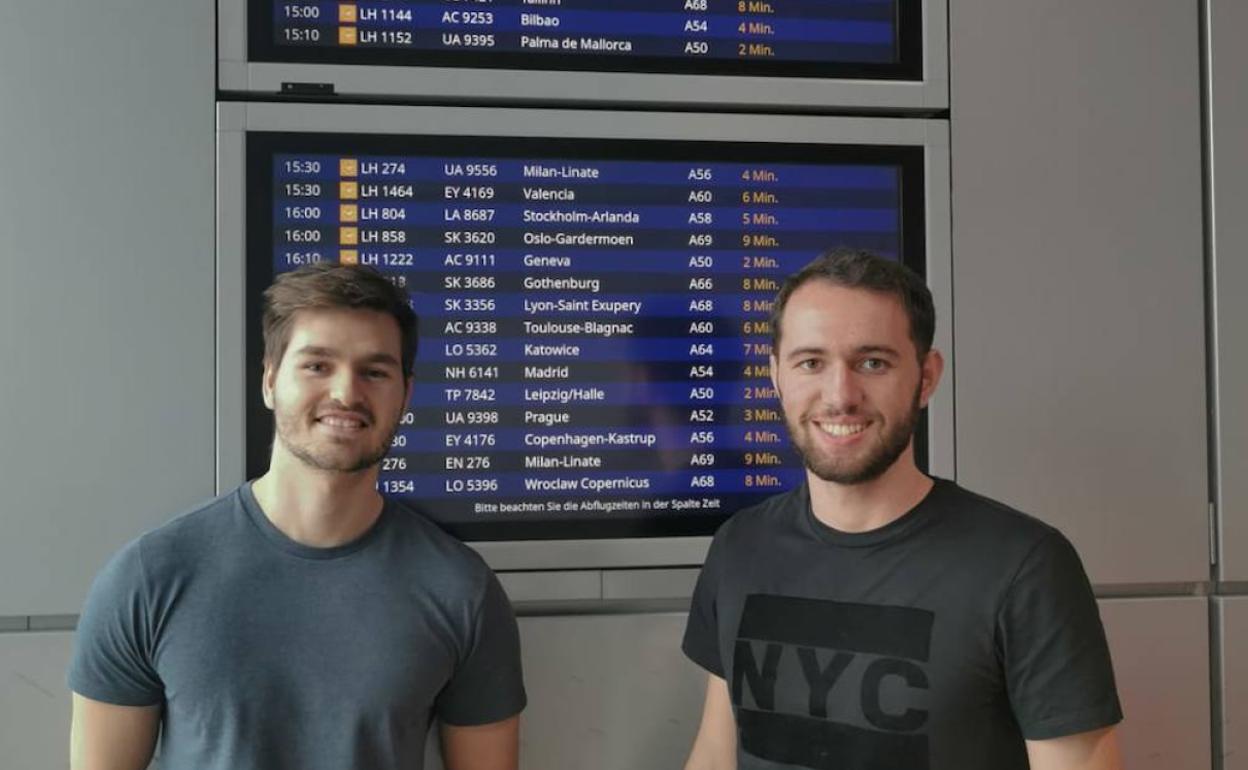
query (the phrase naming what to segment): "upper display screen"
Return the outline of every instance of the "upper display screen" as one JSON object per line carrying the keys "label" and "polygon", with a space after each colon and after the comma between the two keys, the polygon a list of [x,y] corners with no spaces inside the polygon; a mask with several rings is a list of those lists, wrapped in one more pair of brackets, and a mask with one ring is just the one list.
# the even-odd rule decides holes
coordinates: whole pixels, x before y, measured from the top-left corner
{"label": "upper display screen", "polygon": [[630,0],[624,4],[615,0],[384,0],[345,2],[318,0],[253,0],[249,3],[250,57],[253,61],[534,69],[655,72],[915,80],[921,79],[921,2],[894,0]]}
{"label": "upper display screen", "polygon": [[259,399],[259,294],[279,273],[320,260],[374,266],[407,291],[422,323],[413,397],[381,472],[382,491],[406,499],[467,540],[708,534],[728,513],[800,483],[804,473],[789,444],[778,402],[768,378],[769,314],[781,280],[830,245],[867,248],[923,269],[922,149],[808,145],[248,133],[249,384],[248,475],[256,476],[267,467],[272,422]]}

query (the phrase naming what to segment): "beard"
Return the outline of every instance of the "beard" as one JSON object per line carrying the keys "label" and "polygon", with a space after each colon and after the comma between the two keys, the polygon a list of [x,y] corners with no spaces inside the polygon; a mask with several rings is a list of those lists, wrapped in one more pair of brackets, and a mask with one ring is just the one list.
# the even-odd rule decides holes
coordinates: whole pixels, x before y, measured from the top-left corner
{"label": "beard", "polygon": [[[814,416],[828,416],[808,412],[795,419],[786,415],[786,422],[794,447],[811,473],[822,480],[843,485],[853,485],[875,480],[891,467],[910,445],[921,411],[921,384],[915,391],[909,410],[895,423],[885,423],[883,432],[858,456],[840,458],[827,454],[821,454],[810,432],[820,430],[811,422]],[[880,422],[877,414],[873,421]]]}
{"label": "beard", "polygon": [[[314,437],[312,424],[304,427],[302,415],[286,413],[275,404],[276,440],[281,442],[288,452],[309,467],[319,470],[346,473],[358,473],[377,465],[387,453],[399,425],[399,417],[383,435],[383,439],[375,445],[365,445],[355,450],[346,442],[340,442],[328,437]],[[376,424],[372,415],[354,409],[371,427]]]}

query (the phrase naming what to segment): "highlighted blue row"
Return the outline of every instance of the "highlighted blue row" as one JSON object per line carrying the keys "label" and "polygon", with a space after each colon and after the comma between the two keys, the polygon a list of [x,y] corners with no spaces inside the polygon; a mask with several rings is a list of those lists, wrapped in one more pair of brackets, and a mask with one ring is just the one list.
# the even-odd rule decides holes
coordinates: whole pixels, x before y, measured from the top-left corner
{"label": "highlighted blue row", "polygon": [[776,467],[764,470],[694,470],[677,472],[628,474],[595,472],[553,474],[516,472],[481,475],[418,474],[399,477],[383,473],[379,485],[383,493],[414,495],[417,499],[493,495],[600,496],[657,497],[701,492],[706,493],[781,492],[798,486],[804,479],[804,471],[799,468]]}
{"label": "highlighted blue row", "polygon": [[[758,319],[770,313],[774,290],[751,294],[683,293],[639,295],[635,294],[589,294],[584,292],[559,295],[546,294],[493,294],[489,292],[461,295],[411,293],[412,306],[421,317],[477,319],[499,316],[533,316],[552,317],[563,315],[578,318],[591,317],[604,320],[641,321],[647,318],[692,318],[717,317]],[[570,304],[580,302],[587,305]]]}
{"label": "highlighted blue row", "polygon": [[771,391],[765,380],[700,382],[696,380],[651,382],[638,380],[621,382],[560,382],[552,384],[522,383],[499,384],[477,383],[415,384],[410,404],[423,406],[441,405],[448,409],[477,411],[520,406],[530,409],[621,407],[632,405],[679,405],[683,407],[698,408],[708,405],[755,405],[761,407],[778,404],[774,396],[763,396],[764,391]]}
{"label": "highlighted blue row", "polygon": [[470,454],[482,455],[497,452],[551,452],[574,453],[580,451],[597,453],[615,451],[661,450],[698,451],[730,450],[779,452],[789,446],[786,431],[778,426],[753,427],[738,423],[731,425],[704,425],[639,427],[633,426],[614,429],[575,430],[552,428],[539,431],[522,428],[469,428],[449,429],[403,428],[396,435],[394,453],[416,452]]}
{"label": "highlighted blue row", "polygon": [[[742,275],[787,275],[806,265],[816,255],[808,250],[757,250],[605,251],[592,248],[566,247],[447,252],[443,250],[357,247],[355,257],[359,263],[375,267],[388,274],[417,275],[432,272],[460,271],[475,274],[497,274],[503,272],[530,272],[539,268],[548,275],[584,271],[596,273],[655,273],[723,276],[730,279]],[[276,253],[275,266],[279,273],[310,262],[339,260],[339,247],[323,248],[285,248]],[[887,258],[897,260],[899,238],[893,233],[891,248],[873,250]],[[829,235],[829,243],[840,243],[836,235]],[[535,261],[535,252],[539,252],[542,261]]]}
{"label": "highlighted blue row", "polygon": [[562,360],[597,361],[615,361],[633,359],[652,361],[687,361],[691,362],[765,360],[770,350],[770,343],[762,340],[747,341],[740,337],[672,338],[623,337],[607,339],[590,339],[559,337],[526,341],[511,339],[484,338],[468,339],[429,337],[422,344],[421,359],[427,362],[543,361],[552,363]]}
{"label": "highlighted blue row", "polygon": [[[509,8],[488,5],[473,7],[406,6],[358,4],[355,24],[361,28],[474,32],[516,32],[534,35],[565,35],[602,34],[618,38],[622,36],[657,36],[687,39],[719,38],[724,39],[814,42],[892,47],[896,38],[895,24],[889,13],[876,20],[787,17],[778,15],[753,16],[632,11],[554,10],[539,7]],[[316,8],[315,16],[288,18],[282,8],[274,8],[277,26],[339,25],[338,3],[300,3],[303,8]]]}
{"label": "highlighted blue row", "polygon": [[[770,162],[764,157],[753,163],[632,161],[544,158],[392,156],[305,154],[279,154],[274,157],[274,178],[279,182],[291,180],[354,181],[373,183],[436,182],[442,186],[487,187],[494,182],[524,182],[537,186],[573,187],[579,184],[642,184],[685,185],[691,189],[724,188],[739,190],[774,189],[785,187],[811,187],[827,189],[899,189],[899,168],[891,165],[823,165]],[[354,173],[342,173],[341,160],[355,161]],[[766,153],[766,144],[758,146],[760,156]]]}
{"label": "highlighted blue row", "polygon": [[773,208],[769,206],[697,208],[686,206],[613,206],[587,207],[469,204],[426,203],[405,205],[399,202],[350,204],[355,206],[356,215],[343,222],[340,206],[286,199],[275,202],[273,214],[277,225],[304,226],[345,224],[366,228],[400,229],[427,226],[482,229],[507,227],[537,229],[673,229],[700,231],[716,228],[739,228],[751,231],[847,230],[865,232],[895,232],[898,228],[899,212],[894,208]]}

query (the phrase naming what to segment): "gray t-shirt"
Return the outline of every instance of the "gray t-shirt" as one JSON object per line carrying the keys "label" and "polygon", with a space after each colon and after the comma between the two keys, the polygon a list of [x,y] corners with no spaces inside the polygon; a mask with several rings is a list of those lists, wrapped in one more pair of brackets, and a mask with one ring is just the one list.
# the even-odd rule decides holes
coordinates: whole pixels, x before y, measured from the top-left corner
{"label": "gray t-shirt", "polygon": [[119,552],[96,578],[80,621],[69,677],[70,689],[88,698],[119,705],[163,705],[161,767],[168,770],[336,770],[351,768],[409,770],[422,768],[426,735],[433,717],[453,725],[485,724],[511,717],[525,707],[517,627],[507,599],[492,572],[476,554],[412,510],[388,500],[376,525],[354,542],[334,548],[310,548],[293,542],[271,525],[247,484],[137,539]]}
{"label": "gray t-shirt", "polygon": [[739,769],[811,768],[815,770],[1026,770],[1025,739],[1050,739],[1114,724],[1122,719],[1106,642],[1091,589],[1075,551],[1061,534],[1046,524],[939,479],[927,498],[896,521],[871,532],[848,534],[830,529],[813,516],[805,486],[733,516],[717,533],[697,585],[684,641],[686,655],[729,685],[738,731]]}

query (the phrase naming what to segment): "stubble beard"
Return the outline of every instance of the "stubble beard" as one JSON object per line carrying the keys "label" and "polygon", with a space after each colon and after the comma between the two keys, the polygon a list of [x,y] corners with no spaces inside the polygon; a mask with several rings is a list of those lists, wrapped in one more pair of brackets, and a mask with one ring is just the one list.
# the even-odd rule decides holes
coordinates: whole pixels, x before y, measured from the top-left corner
{"label": "stubble beard", "polygon": [[[319,470],[343,473],[358,473],[377,465],[387,453],[399,424],[399,418],[395,419],[394,423],[385,434],[385,439],[371,449],[367,449],[352,457],[343,457],[341,453],[331,449],[327,451],[318,449],[314,440],[301,442],[293,437],[297,434],[294,429],[301,418],[297,415],[285,415],[275,408],[275,420],[277,439],[290,454],[309,467]],[[309,433],[315,429],[313,422],[308,429]],[[327,442],[332,447],[333,441]]]}
{"label": "stubble beard", "polygon": [[886,425],[878,440],[865,456],[858,460],[843,461],[827,455],[822,456],[813,448],[814,438],[807,433],[820,430],[809,421],[812,415],[808,413],[795,418],[786,415],[786,423],[794,446],[807,469],[821,480],[844,485],[860,484],[877,479],[897,461],[910,444],[921,413],[921,382],[914,395],[910,408],[903,418],[890,426]]}

